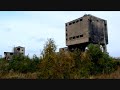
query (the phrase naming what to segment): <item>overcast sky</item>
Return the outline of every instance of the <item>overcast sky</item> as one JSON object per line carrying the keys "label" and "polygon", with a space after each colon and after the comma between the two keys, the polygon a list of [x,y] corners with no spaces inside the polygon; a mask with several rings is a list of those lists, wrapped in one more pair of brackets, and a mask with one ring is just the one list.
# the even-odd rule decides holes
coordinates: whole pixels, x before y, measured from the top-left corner
{"label": "overcast sky", "polygon": [[65,23],[83,16],[85,14],[90,14],[103,19],[107,20],[108,34],[108,39],[109,43],[107,46],[107,50],[111,56],[116,57],[120,57],[120,29],[120,11],[0,11],[0,51],[0,55],[4,56],[4,51],[8,52],[11,51],[14,46],[21,46],[25,47],[26,51],[25,54],[30,56],[31,58],[35,53],[38,57],[40,55],[40,51],[42,50],[44,45],[47,40],[47,38],[53,38],[57,46],[57,50],[62,47],[65,47]]}

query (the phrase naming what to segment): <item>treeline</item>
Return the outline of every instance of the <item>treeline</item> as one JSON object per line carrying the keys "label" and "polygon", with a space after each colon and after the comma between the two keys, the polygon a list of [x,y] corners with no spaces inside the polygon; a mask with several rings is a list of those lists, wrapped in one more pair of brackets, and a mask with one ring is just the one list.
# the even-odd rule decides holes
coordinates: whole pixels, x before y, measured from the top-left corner
{"label": "treeline", "polygon": [[[100,45],[94,45],[92,44],[88,45],[88,50],[85,52],[81,52],[81,51],[77,49],[72,52],[67,51],[61,51],[56,53],[56,46],[54,40],[50,39],[45,43],[45,44],[44,48],[39,58],[35,54],[31,60],[29,57],[30,56],[24,56],[20,55],[18,56],[14,56],[12,60],[8,61],[3,58],[0,61],[0,78],[1,78],[5,77],[3,76],[10,73],[21,73],[26,74],[30,73],[34,73],[38,74],[36,76],[37,79],[79,79],[88,78],[93,75],[104,74],[108,74],[114,72],[120,65],[120,61],[115,59],[111,57],[106,53],[102,52],[99,46]],[[13,78],[15,78],[19,79],[20,77],[17,76]]]}

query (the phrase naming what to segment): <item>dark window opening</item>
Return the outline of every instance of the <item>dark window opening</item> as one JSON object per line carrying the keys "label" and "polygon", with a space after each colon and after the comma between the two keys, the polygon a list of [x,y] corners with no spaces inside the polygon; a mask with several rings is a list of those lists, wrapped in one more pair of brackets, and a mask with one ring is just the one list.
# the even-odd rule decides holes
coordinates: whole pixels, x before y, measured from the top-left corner
{"label": "dark window opening", "polygon": [[13,53],[10,53],[10,55],[13,55]]}
{"label": "dark window opening", "polygon": [[92,22],[91,18],[89,21]]}
{"label": "dark window opening", "polygon": [[74,21],[73,24],[75,23]]}
{"label": "dark window opening", "polygon": [[17,50],[20,50],[20,48],[17,48]]}
{"label": "dark window opening", "polygon": [[21,54],[23,54],[22,52]]}
{"label": "dark window opening", "polygon": [[67,37],[66,40],[68,40]]}
{"label": "dark window opening", "polygon": [[79,20],[82,21],[82,19]]}
{"label": "dark window opening", "polygon": [[97,21],[98,23],[98,20]]}
{"label": "dark window opening", "polygon": [[67,24],[66,25],[67,27]]}
{"label": "dark window opening", "polygon": [[71,37],[68,39],[71,40],[73,38]]}
{"label": "dark window opening", "polygon": [[66,35],[67,37],[67,32]]}
{"label": "dark window opening", "polygon": [[83,37],[83,35],[80,35],[80,37]]}
{"label": "dark window opening", "polygon": [[4,54],[7,54],[5,51]]}
{"label": "dark window opening", "polygon": [[89,41],[91,41],[91,38],[89,38]]}
{"label": "dark window opening", "polygon": [[69,23],[70,26],[72,23]]}
{"label": "dark window opening", "polygon": [[78,20],[77,20],[76,23],[80,21]]}
{"label": "dark window opening", "polygon": [[66,30],[67,32],[67,27]]}
{"label": "dark window opening", "polygon": [[107,26],[106,22],[104,25]]}
{"label": "dark window opening", "polygon": [[75,39],[75,36],[72,38]]}
{"label": "dark window opening", "polygon": [[76,38],[79,38],[79,36],[76,36]]}

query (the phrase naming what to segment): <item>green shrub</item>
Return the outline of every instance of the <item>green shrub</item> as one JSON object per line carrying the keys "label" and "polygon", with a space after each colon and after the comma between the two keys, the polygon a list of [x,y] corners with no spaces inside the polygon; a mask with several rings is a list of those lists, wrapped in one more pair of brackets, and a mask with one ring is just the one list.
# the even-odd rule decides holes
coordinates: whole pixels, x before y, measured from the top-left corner
{"label": "green shrub", "polygon": [[38,57],[34,55],[32,59],[31,60],[28,56],[24,56],[18,55],[20,56],[15,56],[14,55],[13,60],[9,61],[9,70],[12,70],[16,72],[20,72],[25,73],[30,72],[34,72],[38,70],[39,58],[36,58]]}
{"label": "green shrub", "polygon": [[117,62],[114,62],[113,59],[114,58],[112,58],[106,53],[101,51],[100,47],[99,46],[99,45],[90,44],[88,47],[87,55],[90,57],[91,61],[93,64],[93,68],[91,70],[91,74],[105,73],[109,73],[115,71],[117,68]]}
{"label": "green shrub", "polygon": [[4,59],[1,59],[0,62],[0,73],[9,72],[9,67],[8,69],[9,65],[9,62]]}
{"label": "green shrub", "polygon": [[98,60],[103,57],[103,52],[101,50],[99,45],[98,44],[94,45],[95,44],[89,44],[88,47],[87,53],[91,59],[92,62],[97,63]]}

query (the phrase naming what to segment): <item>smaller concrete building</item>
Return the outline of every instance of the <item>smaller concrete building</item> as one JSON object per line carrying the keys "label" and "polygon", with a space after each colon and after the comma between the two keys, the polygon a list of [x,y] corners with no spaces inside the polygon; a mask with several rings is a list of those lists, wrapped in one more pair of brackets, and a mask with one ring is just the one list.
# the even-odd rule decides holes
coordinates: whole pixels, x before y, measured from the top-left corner
{"label": "smaller concrete building", "polygon": [[25,47],[17,46],[19,47],[14,47],[14,53],[15,55],[19,55],[20,54],[25,55]]}
{"label": "smaller concrete building", "polygon": [[68,51],[68,47],[62,47],[64,48],[60,48],[59,51]]}
{"label": "smaller concrete building", "polygon": [[13,57],[13,55],[20,55],[20,54],[24,56],[25,56],[25,47],[17,46],[19,47],[14,47],[13,50],[13,52],[4,52],[5,59],[7,60],[11,60]]}
{"label": "smaller concrete building", "polygon": [[13,57],[14,53],[12,52],[4,52],[5,58],[7,60],[11,60]]}

